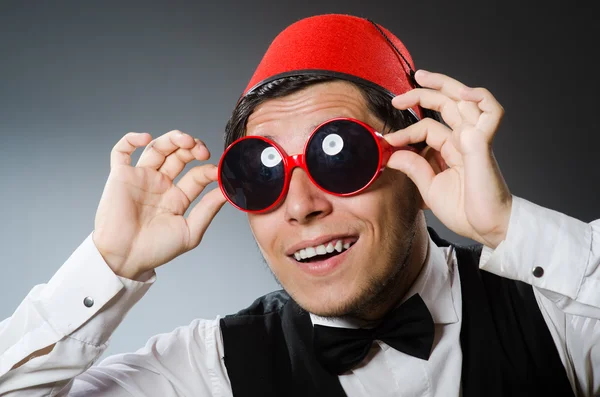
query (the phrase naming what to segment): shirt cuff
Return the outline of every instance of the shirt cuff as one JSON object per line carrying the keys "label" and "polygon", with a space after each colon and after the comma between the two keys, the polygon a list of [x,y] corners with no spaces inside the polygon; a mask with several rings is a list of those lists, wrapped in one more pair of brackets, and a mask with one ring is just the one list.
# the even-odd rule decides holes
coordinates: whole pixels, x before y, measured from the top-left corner
{"label": "shirt cuff", "polygon": [[77,336],[79,340],[96,345],[104,343],[128,311],[144,294],[155,280],[154,271],[144,275],[143,281],[134,281],[117,276],[106,263],[94,244],[91,233],[74,252],[45,286],[32,295],[28,297],[41,315],[58,334],[65,336],[73,334],[76,330],[102,310],[103,314],[99,319],[94,321],[98,325],[92,329],[85,330]]}
{"label": "shirt cuff", "polygon": [[480,260],[480,268],[506,278],[522,281],[529,284],[558,294],[562,297],[577,298],[588,266],[592,240],[592,231],[590,225],[561,213],[539,206],[521,198],[513,196],[512,210],[506,239],[494,250],[484,246]]}

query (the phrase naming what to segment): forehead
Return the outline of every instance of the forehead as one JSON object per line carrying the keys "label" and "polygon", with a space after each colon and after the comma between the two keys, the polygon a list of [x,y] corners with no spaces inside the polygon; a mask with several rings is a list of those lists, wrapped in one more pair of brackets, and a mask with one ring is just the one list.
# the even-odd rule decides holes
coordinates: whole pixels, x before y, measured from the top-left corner
{"label": "forehead", "polygon": [[340,81],[315,84],[286,96],[267,100],[259,105],[249,117],[246,130],[247,135],[262,136],[267,137],[281,143],[298,140],[303,142],[316,127],[327,120],[337,117],[352,117],[373,125],[374,119],[369,110],[364,97],[359,89],[351,83]]}

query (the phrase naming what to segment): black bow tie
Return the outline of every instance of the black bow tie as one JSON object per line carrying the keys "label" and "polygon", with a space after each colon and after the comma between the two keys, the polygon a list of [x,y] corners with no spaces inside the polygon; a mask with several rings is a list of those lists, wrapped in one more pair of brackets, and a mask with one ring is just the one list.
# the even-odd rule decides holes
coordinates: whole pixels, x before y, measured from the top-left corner
{"label": "black bow tie", "polygon": [[415,294],[401,305],[385,316],[381,323],[376,328],[366,329],[353,329],[314,325],[313,342],[316,356],[321,363],[329,372],[339,375],[353,368],[365,358],[374,340],[380,340],[397,350],[425,360],[429,358],[433,344],[434,334],[434,322],[427,307],[419,295]]}

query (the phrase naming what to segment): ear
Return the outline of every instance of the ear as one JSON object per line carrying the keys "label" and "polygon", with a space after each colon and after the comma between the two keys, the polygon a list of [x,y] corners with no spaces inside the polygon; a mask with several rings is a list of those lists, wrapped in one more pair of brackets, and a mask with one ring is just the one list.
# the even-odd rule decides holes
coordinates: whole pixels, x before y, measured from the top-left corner
{"label": "ear", "polygon": [[449,168],[442,156],[440,152],[428,146],[421,151],[420,155],[425,158],[433,170],[436,175],[444,171]]}
{"label": "ear", "polygon": [[[449,168],[442,156],[440,152],[428,146],[422,150],[420,154],[429,164],[433,170],[436,175],[444,171]],[[424,211],[429,209],[421,197],[421,207]]]}

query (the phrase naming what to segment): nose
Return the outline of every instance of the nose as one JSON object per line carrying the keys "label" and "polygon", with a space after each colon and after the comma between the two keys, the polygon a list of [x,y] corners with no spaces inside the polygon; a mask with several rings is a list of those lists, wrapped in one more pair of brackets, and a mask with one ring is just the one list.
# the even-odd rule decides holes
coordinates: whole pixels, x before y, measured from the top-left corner
{"label": "nose", "polygon": [[292,174],[286,198],[284,203],[285,211],[285,215],[288,222],[299,224],[307,224],[316,220],[324,217],[331,213],[333,208],[330,196],[313,184],[304,170],[300,168],[295,168]]}

